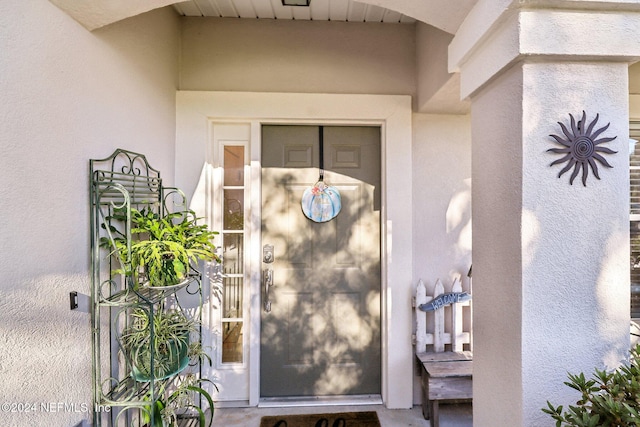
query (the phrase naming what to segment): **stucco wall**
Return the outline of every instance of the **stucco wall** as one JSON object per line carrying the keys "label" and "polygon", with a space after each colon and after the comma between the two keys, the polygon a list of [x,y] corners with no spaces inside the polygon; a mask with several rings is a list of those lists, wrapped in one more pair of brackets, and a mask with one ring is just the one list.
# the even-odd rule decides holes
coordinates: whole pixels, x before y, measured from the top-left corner
{"label": "stucco wall", "polygon": [[[441,280],[449,292],[454,277],[461,277],[465,291],[469,289],[469,281],[467,275],[471,262],[471,131],[470,116],[413,114],[412,168],[413,180],[413,254],[414,278],[413,289],[418,280],[422,279],[427,287],[428,292],[432,292],[437,279]],[[421,404],[419,378],[414,379],[414,403]]]}
{"label": "stucco wall", "polygon": [[[89,277],[88,159],[108,156],[117,146],[148,154],[150,160],[172,182],[174,173],[175,105],[179,28],[179,21],[171,10],[161,10],[124,21],[91,33],[46,0],[3,0],[0,15],[0,91],[2,98],[0,105],[0,219],[0,273],[0,402],[37,404],[33,413],[10,413],[4,405],[0,413],[0,426],[72,426],[90,416],[81,405],[91,405],[90,314],[69,310],[69,291],[89,294]],[[46,413],[40,403],[76,405]]]}
{"label": "stucco wall", "polygon": [[462,276],[464,287],[469,283],[466,276],[471,262],[471,130],[470,116],[413,114],[412,166],[413,170],[413,205],[414,211],[413,228],[415,237],[413,246],[414,260],[414,277],[422,279],[428,287],[435,285],[435,280],[439,277],[448,286],[457,275]]}
{"label": "stucco wall", "polygon": [[433,97],[450,78],[447,66],[448,46],[454,36],[424,23],[418,22],[416,25],[416,43],[417,47],[416,51],[417,73],[417,94],[414,101],[414,105],[418,110]]}
{"label": "stucco wall", "polygon": [[[474,395],[474,422],[481,426],[504,425],[515,426],[520,424],[522,419],[521,382],[521,307],[522,303],[520,233],[522,147],[520,143],[522,112],[520,105],[522,93],[522,75],[516,70],[511,70],[498,82],[494,82],[473,100],[472,108],[473,204],[473,258],[476,265],[474,271],[474,364],[481,364],[485,369],[475,371],[473,381]],[[505,411],[502,404],[509,400],[509,408]]]}
{"label": "stucco wall", "polygon": [[183,18],[180,88],[184,90],[247,91],[264,92],[387,94],[413,95],[415,86],[415,30],[413,24],[381,24],[309,21],[247,20],[216,18]]}
{"label": "stucco wall", "polygon": [[[623,63],[582,62],[573,64],[526,64],[523,68],[524,99],[523,104],[523,179],[521,220],[522,286],[522,330],[523,426],[537,427],[550,422],[539,410],[550,399],[566,406],[575,402],[577,394],[567,387],[558,388],[566,378],[566,372],[592,372],[594,367],[614,367],[628,355],[629,337],[629,205],[627,65]],[[610,125],[600,136],[617,138],[603,145],[618,153],[604,156],[613,168],[598,165],[600,181],[590,169],[586,188],[577,177],[572,186],[567,184],[568,172],[558,179],[556,166],[551,169],[548,162],[561,157],[546,152],[547,135],[561,131],[558,125],[554,126],[555,118],[569,124],[568,113],[578,114],[586,110],[588,124],[599,114],[594,130]],[[562,322],[553,322],[561,314]]]}

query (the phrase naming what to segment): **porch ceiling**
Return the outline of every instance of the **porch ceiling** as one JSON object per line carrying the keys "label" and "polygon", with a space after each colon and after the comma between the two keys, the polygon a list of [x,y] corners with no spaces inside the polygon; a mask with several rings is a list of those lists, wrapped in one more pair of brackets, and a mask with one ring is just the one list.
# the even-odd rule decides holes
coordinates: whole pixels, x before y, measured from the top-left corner
{"label": "porch ceiling", "polygon": [[321,21],[369,22],[400,23],[412,23],[416,20],[399,12],[374,5],[367,4],[352,0],[312,0],[309,7],[293,7],[283,6],[281,0],[190,0],[173,5],[180,15],[193,16],[260,19],[308,20]]}

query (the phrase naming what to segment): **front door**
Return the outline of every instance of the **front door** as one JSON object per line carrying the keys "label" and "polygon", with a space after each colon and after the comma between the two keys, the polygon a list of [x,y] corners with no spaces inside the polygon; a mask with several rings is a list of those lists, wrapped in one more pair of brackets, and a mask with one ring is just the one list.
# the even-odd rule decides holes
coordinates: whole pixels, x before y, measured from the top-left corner
{"label": "front door", "polygon": [[[364,395],[381,394],[380,290],[381,286],[380,257],[380,151],[380,127],[324,126],[288,126],[270,125],[262,127],[262,243],[266,248],[263,259],[263,279],[262,294],[260,392],[262,398]],[[315,184],[319,177],[320,131],[323,136],[324,182],[339,189],[342,207],[338,216],[328,222],[316,223],[306,217],[301,210],[301,198],[305,189]],[[265,287],[267,275],[274,285]],[[271,302],[268,308],[263,304],[267,299]]]}

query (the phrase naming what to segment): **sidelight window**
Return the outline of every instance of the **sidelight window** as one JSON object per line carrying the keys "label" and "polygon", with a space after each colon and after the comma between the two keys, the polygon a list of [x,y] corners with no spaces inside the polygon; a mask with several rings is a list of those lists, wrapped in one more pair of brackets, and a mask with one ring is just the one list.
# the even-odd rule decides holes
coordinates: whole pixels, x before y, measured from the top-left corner
{"label": "sidelight window", "polygon": [[245,218],[245,146],[226,143],[222,145],[223,174],[222,191],[223,195],[222,210],[222,223],[221,240],[223,245],[222,252],[222,295],[221,307],[222,311],[221,326],[222,343],[221,356],[221,363],[244,363],[244,345],[245,327],[243,306],[244,302],[245,274],[245,234],[244,230]]}

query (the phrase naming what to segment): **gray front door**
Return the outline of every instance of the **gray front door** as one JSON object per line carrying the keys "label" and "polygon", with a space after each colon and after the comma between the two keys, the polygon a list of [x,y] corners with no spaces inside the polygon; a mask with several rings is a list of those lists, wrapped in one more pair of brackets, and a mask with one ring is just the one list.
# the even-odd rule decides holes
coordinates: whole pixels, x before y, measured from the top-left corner
{"label": "gray front door", "polygon": [[263,270],[272,270],[273,285],[267,294],[263,281],[262,298],[271,300],[270,312],[262,306],[260,386],[261,397],[295,397],[381,394],[380,310],[380,193],[380,127],[323,127],[324,182],[340,189],[343,210],[333,220],[319,224],[306,218],[301,209],[301,196],[306,188],[315,184],[319,176],[319,126],[281,126],[275,125],[262,128],[262,244],[274,247],[273,263],[262,262]]}

